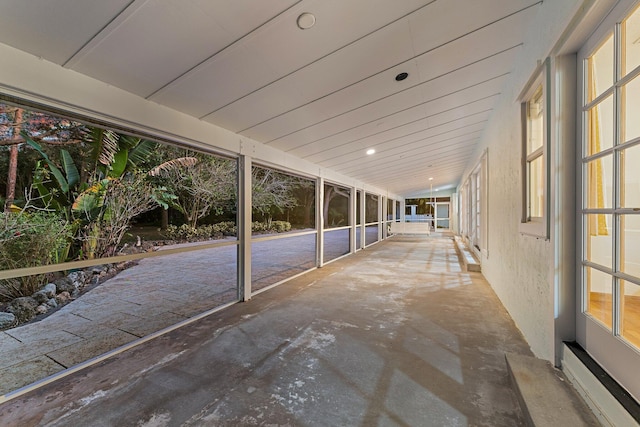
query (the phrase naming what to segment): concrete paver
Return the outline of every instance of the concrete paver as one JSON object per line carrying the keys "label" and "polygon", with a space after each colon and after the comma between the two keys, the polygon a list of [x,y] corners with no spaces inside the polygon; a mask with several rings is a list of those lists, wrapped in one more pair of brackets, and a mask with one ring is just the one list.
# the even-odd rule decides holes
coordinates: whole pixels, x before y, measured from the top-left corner
{"label": "concrete paver", "polygon": [[99,327],[93,336],[80,340],[70,345],[52,351],[48,351],[46,355],[57,363],[65,367],[70,367],[102,354],[134,340],[139,337],[120,330],[106,327]]}
{"label": "concrete paver", "polygon": [[165,312],[160,315],[141,318],[134,318],[119,325],[119,328],[123,331],[139,337],[143,337],[180,322],[186,319],[187,317],[169,312]]}
{"label": "concrete paver", "polygon": [[[27,370],[30,374],[24,376],[28,378],[35,376],[34,372],[37,372],[39,365],[35,365],[31,368],[25,362],[29,360],[36,360],[50,351],[82,342],[81,338],[65,331],[51,331],[51,334],[44,334],[37,331],[31,334],[26,334],[21,331],[16,338],[23,336],[27,336],[25,341],[16,346],[12,346],[6,351],[2,349],[3,358],[0,367],[7,370],[20,364],[20,368],[14,369],[22,371]],[[1,387],[6,387],[3,382]],[[8,334],[13,331],[7,331]],[[47,376],[43,374],[42,378]]]}
{"label": "concrete paver", "polygon": [[34,358],[13,365],[9,368],[0,369],[0,376],[5,387],[12,389],[17,389],[21,387],[26,383],[32,383],[41,380],[45,377],[52,375],[65,369],[65,367],[57,363],[47,356],[41,355]]}

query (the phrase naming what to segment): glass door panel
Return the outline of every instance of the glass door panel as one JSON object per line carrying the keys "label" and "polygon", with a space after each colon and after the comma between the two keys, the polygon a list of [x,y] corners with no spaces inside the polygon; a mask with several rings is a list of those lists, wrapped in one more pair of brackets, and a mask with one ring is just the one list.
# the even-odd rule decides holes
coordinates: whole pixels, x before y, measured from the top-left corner
{"label": "glass door panel", "polygon": [[584,184],[587,192],[587,204],[586,208],[593,209],[613,208],[613,156],[610,155],[590,161],[586,165],[586,175]]}
{"label": "glass door panel", "polygon": [[620,166],[621,182],[620,207],[627,208],[640,208],[640,145],[636,145],[621,151]]}
{"label": "glass door panel", "polygon": [[621,336],[636,347],[640,347],[640,286],[627,281],[621,281],[620,287],[622,296],[621,301],[620,318],[621,328]]}
{"label": "glass door panel", "polygon": [[614,104],[612,95],[604,99],[604,100],[590,108],[587,113],[588,121],[588,127],[586,151],[587,155],[593,155],[613,147],[614,133]]}
{"label": "glass door panel", "polygon": [[448,230],[450,227],[450,203],[436,203],[436,229],[443,230]]}
{"label": "glass door panel", "polygon": [[584,220],[586,225],[586,236],[583,238],[586,242],[586,249],[585,260],[600,265],[609,269],[613,269],[613,252],[612,215],[602,214],[589,214],[584,216]]}
{"label": "glass door panel", "polygon": [[621,119],[622,121],[621,131],[624,133],[621,136],[621,142],[625,142],[640,137],[640,122],[637,118],[640,111],[640,77],[636,77],[628,83],[622,87],[621,91],[622,103],[623,107],[622,110],[623,114]]}
{"label": "glass door panel", "polygon": [[613,34],[610,34],[589,59],[588,64],[588,79],[589,83],[588,90],[588,102],[592,101],[602,94],[612,86],[614,82],[614,41]]}
{"label": "glass door panel", "polygon": [[625,273],[632,276],[640,278],[640,215],[622,215],[620,219],[620,269]]}
{"label": "glass door panel", "polygon": [[612,329],[613,307],[612,276],[591,267],[585,267],[585,276],[587,291],[586,312],[602,323],[610,330]]}
{"label": "glass door panel", "polygon": [[623,21],[622,28],[623,45],[622,72],[623,76],[634,70],[634,69],[640,65],[640,45],[638,41],[639,36],[638,31],[640,27],[640,8],[637,8],[628,18]]}

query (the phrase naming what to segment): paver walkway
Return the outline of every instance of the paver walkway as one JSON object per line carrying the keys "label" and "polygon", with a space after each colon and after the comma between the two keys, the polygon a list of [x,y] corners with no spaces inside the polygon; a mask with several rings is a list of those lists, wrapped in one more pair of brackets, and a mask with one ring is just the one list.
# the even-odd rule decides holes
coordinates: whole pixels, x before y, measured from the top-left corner
{"label": "paver walkway", "polygon": [[[225,246],[144,259],[137,265],[123,271],[42,320],[12,329],[0,332],[0,395],[8,393],[167,327],[211,309],[237,300],[237,246]],[[307,235],[257,242],[252,245],[252,284],[255,291],[309,269],[315,265],[316,234]],[[332,259],[349,252],[348,229],[325,233],[325,259]],[[374,237],[367,237],[368,241],[375,241]]]}

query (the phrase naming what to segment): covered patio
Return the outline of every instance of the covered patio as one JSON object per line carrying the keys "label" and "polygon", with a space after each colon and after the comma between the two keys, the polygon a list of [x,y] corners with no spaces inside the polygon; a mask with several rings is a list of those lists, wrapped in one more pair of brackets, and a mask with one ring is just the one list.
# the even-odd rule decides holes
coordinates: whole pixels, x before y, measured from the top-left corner
{"label": "covered patio", "polygon": [[481,425],[504,426],[523,425],[524,419],[509,380],[504,355],[510,353],[531,356],[530,348],[481,274],[462,272],[450,237],[398,236],[287,282],[246,302],[210,315],[13,400],[0,406],[0,417],[6,425],[291,425],[402,425]]}

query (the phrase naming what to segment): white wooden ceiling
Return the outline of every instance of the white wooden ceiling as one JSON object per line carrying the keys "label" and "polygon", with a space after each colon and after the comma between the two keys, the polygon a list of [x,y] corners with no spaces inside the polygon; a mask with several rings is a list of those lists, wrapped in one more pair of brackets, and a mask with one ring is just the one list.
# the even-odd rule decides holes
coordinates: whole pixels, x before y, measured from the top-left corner
{"label": "white wooden ceiling", "polygon": [[[523,42],[524,29],[538,8],[539,0],[116,0],[94,1],[62,0],[3,0],[0,4],[0,42],[71,69],[370,184],[407,197],[425,191],[432,176],[434,189],[457,185],[499,97]],[[297,27],[296,20],[303,11],[315,15],[316,25],[304,31]],[[407,71],[408,78],[398,83],[394,76]],[[377,150],[373,156],[364,154],[369,147]]]}

